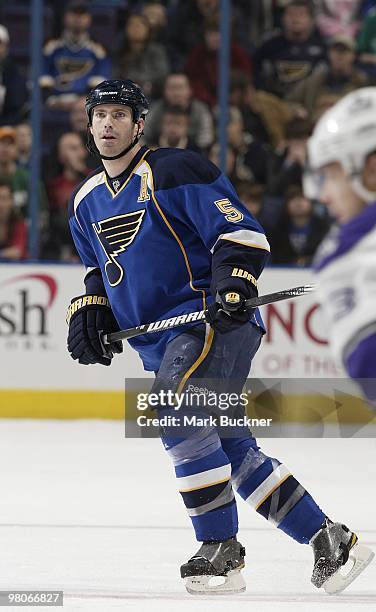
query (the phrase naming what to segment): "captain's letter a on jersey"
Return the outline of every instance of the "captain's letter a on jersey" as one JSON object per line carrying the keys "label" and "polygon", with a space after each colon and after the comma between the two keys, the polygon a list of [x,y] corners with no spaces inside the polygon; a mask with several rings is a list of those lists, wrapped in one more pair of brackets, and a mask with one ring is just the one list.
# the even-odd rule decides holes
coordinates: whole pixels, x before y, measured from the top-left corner
{"label": "captain's letter a on jersey", "polygon": [[105,265],[105,270],[110,286],[114,287],[120,283],[124,275],[124,269],[117,260],[117,257],[126,250],[135,238],[141,226],[144,214],[145,214],[145,209],[134,212],[116,216],[92,224],[98,239],[108,259]]}

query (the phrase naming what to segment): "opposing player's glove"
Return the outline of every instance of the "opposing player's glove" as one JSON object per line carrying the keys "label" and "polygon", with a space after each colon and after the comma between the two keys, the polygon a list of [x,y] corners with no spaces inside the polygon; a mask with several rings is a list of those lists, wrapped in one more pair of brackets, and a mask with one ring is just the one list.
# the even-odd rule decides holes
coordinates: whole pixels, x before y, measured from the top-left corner
{"label": "opposing player's glove", "polygon": [[[244,308],[245,299],[258,296],[257,283],[253,276],[245,271],[240,271],[245,275],[242,277],[234,276],[234,270],[231,275],[221,279],[218,283],[216,287],[212,286],[212,292],[215,293],[215,301],[209,307],[207,311],[206,318],[207,322],[217,331],[221,333],[226,333],[242,326],[250,320],[253,310]],[[237,274],[239,269],[235,268]]]}
{"label": "opposing player's glove", "polygon": [[110,366],[114,353],[121,353],[123,350],[122,342],[115,342],[108,345],[104,345],[101,339],[102,334],[118,331],[119,327],[111,309],[108,298],[104,296],[86,294],[73,299],[72,300],[67,312],[66,320],[69,326],[67,346],[72,358],[80,363],[85,365],[98,363],[106,366]]}

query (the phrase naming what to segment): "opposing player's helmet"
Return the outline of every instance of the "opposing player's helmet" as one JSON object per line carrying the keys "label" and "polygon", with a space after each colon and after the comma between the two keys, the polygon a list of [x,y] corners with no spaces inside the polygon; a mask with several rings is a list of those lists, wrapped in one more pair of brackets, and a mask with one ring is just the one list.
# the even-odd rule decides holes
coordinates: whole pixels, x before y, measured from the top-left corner
{"label": "opposing player's helmet", "polygon": [[130,107],[133,113],[133,119],[135,123],[142,117],[146,115],[149,109],[149,104],[147,99],[138,85],[131,80],[127,79],[125,80],[107,80],[102,82],[89,92],[86,98],[86,103],[85,108],[88,116],[89,126],[92,122],[92,112],[95,106],[103,104],[118,104]]}
{"label": "opposing player's helmet", "polygon": [[367,87],[356,90],[345,96],[322,116],[316,125],[312,135],[308,142],[308,167],[304,177],[304,189],[307,197],[319,198],[320,186],[322,179],[319,171],[322,166],[334,162],[340,162],[345,171],[351,178],[353,189],[364,201],[372,201],[376,200],[376,194],[366,189],[361,180],[361,173],[368,155],[376,151],[376,87]]}

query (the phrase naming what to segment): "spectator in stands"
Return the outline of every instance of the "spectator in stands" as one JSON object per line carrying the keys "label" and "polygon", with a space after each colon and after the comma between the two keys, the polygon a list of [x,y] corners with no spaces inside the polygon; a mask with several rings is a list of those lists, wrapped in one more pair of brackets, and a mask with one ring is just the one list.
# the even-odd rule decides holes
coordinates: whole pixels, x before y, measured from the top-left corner
{"label": "spectator in stands", "polygon": [[183,149],[188,149],[198,151],[193,142],[189,138],[189,115],[187,111],[179,107],[173,106],[171,107],[166,107],[163,112],[161,124],[161,132],[159,137],[158,146],[163,147],[171,147]]}
{"label": "spectator in stands", "polygon": [[[85,106],[86,96],[80,96],[73,104],[69,116],[69,123],[70,131],[74,132],[79,135],[85,147],[86,148],[87,139],[87,127],[88,121]],[[86,161],[85,164],[88,169],[96,169],[100,163],[98,158],[90,154],[88,150],[86,149]]]}
{"label": "spectator in stands", "polygon": [[232,149],[235,155],[235,173],[237,179],[246,180],[250,180],[261,183],[265,183],[268,175],[268,169],[271,163],[272,151],[261,142],[254,139],[244,129],[244,123],[240,110],[233,106],[230,110],[230,114],[227,131],[228,131],[228,142]]}
{"label": "spectator in stands", "polygon": [[13,198],[12,190],[8,181],[0,178],[0,259],[12,261],[18,260],[26,258],[27,250],[27,233],[26,224],[15,208]]}
{"label": "spectator in stands", "polygon": [[160,90],[161,84],[168,73],[170,68],[166,50],[161,44],[151,41],[151,28],[148,19],[142,15],[138,14],[131,14],[126,22],[123,39],[114,59],[114,70],[113,74],[114,78],[122,78],[126,77],[132,79],[140,85],[147,96],[154,97],[158,95]]}
{"label": "spectator in stands", "polygon": [[17,150],[18,154],[17,157],[17,163],[18,167],[22,167],[29,171],[30,169],[30,162],[32,146],[32,131],[31,127],[29,123],[24,122],[16,126],[16,138]]}
{"label": "spectator in stands", "polygon": [[142,15],[148,20],[151,31],[151,40],[165,46],[168,44],[167,12],[166,6],[158,0],[148,0],[143,4],[142,11]]}
{"label": "spectator in stands", "polygon": [[206,149],[211,145],[214,140],[214,129],[212,116],[206,104],[192,97],[192,91],[188,77],[182,73],[173,73],[168,75],[165,81],[163,94],[163,98],[152,103],[148,116],[148,120],[145,125],[145,137],[147,142],[151,144],[158,142],[161,128],[161,120],[165,109],[169,106],[179,107],[189,114],[189,138],[195,146],[201,149]]}
{"label": "spectator in stands", "polygon": [[358,44],[357,49],[359,53],[359,61],[363,69],[365,69],[369,75],[373,77],[376,76],[376,7],[367,14],[363,22],[358,38]]}
{"label": "spectator in stands", "polygon": [[315,29],[315,24],[312,6],[308,0],[293,0],[286,5],[283,15],[283,31],[278,30],[259,47],[254,56],[255,82],[257,89],[262,89],[281,97],[286,96],[294,86],[308,76],[317,65],[325,59],[325,45]]}
{"label": "spectator in stands", "polygon": [[72,130],[77,133],[82,134],[86,137],[88,121],[87,115],[85,109],[86,96],[79,96],[74,102],[70,110],[69,117],[70,126]]}
{"label": "spectator in stands", "polygon": [[314,214],[312,202],[304,196],[300,186],[292,186],[287,193],[284,206],[276,228],[270,237],[272,260],[272,264],[277,264],[307,266],[311,263],[314,253],[328,231],[329,227],[329,221]]}
{"label": "spectator in stands", "polygon": [[205,22],[219,15],[219,0],[192,0],[184,2],[177,2],[175,7],[172,9],[169,22],[170,56],[174,71],[179,71],[183,70],[186,58],[193,48],[202,41],[204,34]]}
{"label": "spectator in stands", "polygon": [[264,91],[256,90],[249,80],[244,74],[234,71],[231,76],[230,85],[230,95],[229,100],[231,105],[236,107],[241,111],[244,123],[244,129],[256,140],[269,144],[274,148],[278,147],[285,138],[285,130],[286,124],[293,118],[294,113],[289,104],[276,96]]}
{"label": "spectator in stands", "polygon": [[[4,126],[0,128],[0,177],[6,180],[10,183],[13,194],[14,203],[17,210],[25,217],[27,216],[28,195],[30,176],[29,171],[24,168],[17,166],[18,153],[16,140],[17,136],[15,128],[8,126]],[[46,196],[44,186],[40,185],[40,204],[42,212],[46,210]]]}
{"label": "spectator in stands", "polygon": [[355,43],[353,39],[342,36],[337,36],[332,40],[328,53],[329,61],[327,65],[318,66],[311,75],[299,83],[290,93],[287,98],[290,102],[304,106],[311,120],[316,121],[323,112],[349,92],[367,85],[368,80],[365,74],[356,69],[354,65],[356,56],[355,51]]}
{"label": "spectator in stands", "polygon": [[60,173],[48,183],[47,187],[50,215],[50,225],[51,241],[45,247],[44,257],[62,259],[66,261],[71,259],[76,260],[75,250],[71,239],[67,221],[67,213],[68,203],[73,191],[84,178],[88,175],[89,171],[86,165],[86,150],[79,135],[73,132],[69,132],[62,135],[58,141],[58,160],[60,164]]}
{"label": "spectator in stands", "polygon": [[76,98],[85,93],[91,88],[111,75],[111,63],[103,47],[91,39],[89,32],[92,20],[86,0],[72,0],[67,6],[64,13],[64,29],[60,38],[51,40],[45,45],[43,74],[40,80],[41,85],[48,95],[47,104],[49,108],[58,110],[69,111]]}
{"label": "spectator in stands", "polygon": [[22,213],[26,217],[27,211],[29,176],[28,171],[23,168],[17,166],[18,155],[16,138],[17,136],[15,128],[8,126],[4,126],[0,128],[0,176],[2,180],[6,180],[10,183],[13,194],[14,203],[17,210]]}
{"label": "spectator in stands", "polygon": [[282,198],[268,196],[265,185],[246,180],[237,180],[235,186],[240,199],[255,218],[260,222],[268,237],[276,226],[278,222],[283,201]]}
{"label": "spectator in stands", "polygon": [[267,191],[270,196],[283,197],[291,185],[301,185],[303,173],[307,157],[307,141],[311,133],[312,127],[310,121],[303,119],[295,119],[286,126],[286,145],[283,150],[277,152],[271,161],[269,168],[269,174],[267,186]]}
{"label": "spectator in stands", "polygon": [[0,125],[13,125],[21,121],[25,113],[27,94],[26,83],[18,68],[17,64],[9,54],[9,34],[7,29],[2,25],[0,25]]}
{"label": "spectator in stands", "polygon": [[[218,67],[218,52],[221,44],[219,27],[217,19],[212,19],[206,23],[204,31],[204,40],[193,48],[187,59],[185,70],[190,80],[194,96],[209,105],[212,109],[217,101]],[[245,50],[238,43],[234,42],[230,45],[231,59],[231,70],[237,70],[250,78],[251,74],[251,62]]]}
{"label": "spectator in stands", "polygon": [[[236,158],[235,153],[231,146],[228,145],[226,155],[226,167],[225,172],[227,176],[234,185],[238,179],[236,173]],[[220,146],[218,142],[214,142],[211,146],[208,153],[208,159],[212,162],[217,166],[220,167]]]}
{"label": "spectator in stands", "polygon": [[316,0],[316,23],[322,36],[328,40],[338,35],[344,35],[353,39],[359,28],[359,24],[358,15],[362,0]]}
{"label": "spectator in stands", "polygon": [[262,209],[262,203],[265,190],[265,186],[261,184],[246,180],[238,180],[235,186],[236,190],[241,201],[247,209],[256,219],[260,220],[260,217]]}

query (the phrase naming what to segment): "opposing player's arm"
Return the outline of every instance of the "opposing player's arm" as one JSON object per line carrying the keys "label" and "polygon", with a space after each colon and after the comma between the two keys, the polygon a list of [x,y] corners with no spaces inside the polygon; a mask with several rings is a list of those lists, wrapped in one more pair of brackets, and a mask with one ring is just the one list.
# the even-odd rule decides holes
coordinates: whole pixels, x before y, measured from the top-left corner
{"label": "opposing player's arm", "polygon": [[350,377],[357,381],[365,396],[371,403],[376,404],[376,364],[375,360],[376,344],[376,321],[366,328],[358,332],[357,336],[346,348],[344,352],[343,359],[346,371]]}
{"label": "opposing player's arm", "polygon": [[376,362],[374,357],[376,349],[376,316],[374,306],[376,295],[376,279],[372,254],[373,248],[376,243],[376,231],[372,230],[363,235],[363,240],[344,253],[339,250],[343,244],[337,245],[337,250],[330,250],[330,246],[336,242],[323,243],[321,250],[321,259],[317,259],[318,283],[318,296],[323,309],[330,346],[337,362],[342,364],[348,375],[358,383],[367,399],[372,402],[376,402]]}

